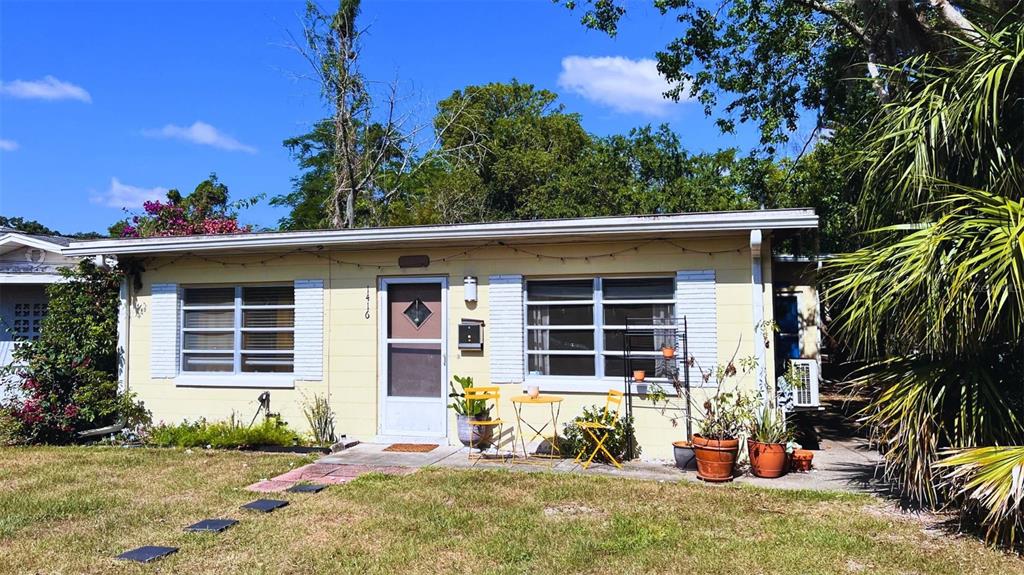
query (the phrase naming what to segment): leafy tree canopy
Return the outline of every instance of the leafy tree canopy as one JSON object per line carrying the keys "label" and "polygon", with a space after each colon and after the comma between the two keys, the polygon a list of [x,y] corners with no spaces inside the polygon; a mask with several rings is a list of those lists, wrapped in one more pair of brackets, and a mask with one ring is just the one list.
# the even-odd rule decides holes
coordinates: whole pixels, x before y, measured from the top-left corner
{"label": "leafy tree canopy", "polygon": [[[729,149],[695,155],[687,151],[683,141],[667,125],[638,127],[625,134],[599,137],[585,131],[579,115],[567,112],[557,101],[557,94],[515,81],[467,87],[439,102],[434,124],[439,144],[416,161],[417,169],[398,174],[401,164],[386,166],[384,177],[403,178],[392,194],[363,194],[357,204],[358,225],[398,225],[698,211],[798,206],[821,207],[824,218],[848,216],[841,149],[850,138],[844,130],[821,140],[800,159],[777,164]],[[285,141],[303,172],[293,180],[292,192],[271,199],[271,205],[290,206],[290,214],[281,220],[282,229],[309,229],[329,226],[332,177],[333,132],[330,119],[317,123],[311,132]],[[831,228],[841,237],[841,222],[837,220]]]}
{"label": "leafy tree canopy", "polygon": [[[888,68],[916,55],[939,51],[961,38],[975,38],[974,22],[997,20],[1016,4],[1016,0],[911,1],[861,2],[818,0],[741,0],[713,4],[691,0],[653,0],[656,8],[679,24],[679,35],[657,53],[658,71],[673,85],[666,96],[676,99],[694,95],[725,132],[732,132],[739,122],[753,122],[760,128],[762,145],[770,154],[796,130],[800,107],[820,110],[822,125],[832,127],[832,112],[841,107],[849,91],[871,86],[871,99],[876,106],[889,100],[900,88],[898,75],[890,79]],[[582,24],[615,35],[628,4],[623,0],[554,0],[572,9],[583,8]]]}
{"label": "leafy tree canopy", "polygon": [[[0,228],[9,228],[26,234],[39,235],[63,236],[65,235],[46,226],[35,220],[29,220],[22,217],[14,217],[0,216]],[[64,236],[80,239],[94,239],[103,237],[102,234],[94,232],[79,232]]]}

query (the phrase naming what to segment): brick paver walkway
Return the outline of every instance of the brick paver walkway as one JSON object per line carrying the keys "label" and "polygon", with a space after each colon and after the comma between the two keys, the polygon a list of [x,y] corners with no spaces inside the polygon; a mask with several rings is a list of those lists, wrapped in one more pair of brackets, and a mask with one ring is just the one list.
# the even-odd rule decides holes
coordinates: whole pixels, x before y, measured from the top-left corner
{"label": "brick paver walkway", "polygon": [[272,478],[255,483],[245,488],[251,491],[264,493],[271,492],[281,492],[298,483],[307,482],[328,485],[342,484],[368,473],[380,473],[394,475],[405,475],[415,472],[416,468],[395,466],[312,463],[292,470]]}

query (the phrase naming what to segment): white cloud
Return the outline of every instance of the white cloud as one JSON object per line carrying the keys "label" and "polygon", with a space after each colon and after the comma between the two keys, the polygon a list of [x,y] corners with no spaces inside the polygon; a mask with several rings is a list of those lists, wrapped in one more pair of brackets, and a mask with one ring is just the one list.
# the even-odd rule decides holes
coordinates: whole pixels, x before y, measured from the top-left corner
{"label": "white cloud", "polygon": [[[650,59],[633,60],[622,57],[597,57],[567,56],[561,61],[562,69],[558,79],[558,86],[592,101],[622,112],[661,116],[667,114],[674,103],[662,95],[672,87],[657,71],[656,62]],[[684,93],[682,100],[689,100],[688,96]]]}
{"label": "white cloud", "polygon": [[42,79],[33,81],[17,80],[6,82],[0,82],[0,93],[16,98],[27,99],[56,100],[77,100],[88,103],[92,101],[89,93],[83,88],[71,83],[62,81],[52,76],[48,75]]}
{"label": "white cloud", "polygon": [[0,151],[13,151],[18,150],[19,146],[17,142],[12,140],[0,138]]}
{"label": "white cloud", "polygon": [[166,125],[162,128],[153,130],[144,130],[144,134],[150,137],[170,139],[178,139],[230,151],[241,151],[252,154],[256,153],[256,148],[242,143],[230,136],[221,132],[213,126],[201,121],[197,121],[187,127],[170,124]]}
{"label": "white cloud", "polygon": [[143,188],[122,183],[118,178],[114,177],[108,189],[102,193],[93,192],[90,197],[91,202],[109,207],[120,208],[138,208],[146,201],[164,199],[169,189],[161,187]]}

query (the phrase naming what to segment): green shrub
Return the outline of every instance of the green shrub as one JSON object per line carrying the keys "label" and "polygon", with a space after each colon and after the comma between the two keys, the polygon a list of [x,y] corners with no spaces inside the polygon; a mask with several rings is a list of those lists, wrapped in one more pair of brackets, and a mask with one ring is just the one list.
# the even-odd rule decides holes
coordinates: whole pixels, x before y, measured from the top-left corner
{"label": "green shrub", "polygon": [[288,427],[279,417],[271,416],[264,419],[261,423],[250,426],[243,425],[232,416],[231,420],[210,423],[203,419],[192,422],[187,421],[176,425],[161,424],[153,427],[148,431],[146,442],[150,445],[164,447],[207,447],[221,449],[227,449],[266,446],[291,446],[300,444],[300,436]]}
{"label": "green shrub", "polygon": [[17,432],[20,440],[27,443],[67,443],[75,440],[76,432],[106,426],[122,420],[129,426],[148,422],[148,413],[131,395],[119,392],[117,378],[120,355],[117,345],[119,290],[124,274],[122,270],[98,266],[90,260],[83,260],[76,268],[60,270],[65,281],[48,285],[48,312],[43,322],[38,340],[20,342],[13,352],[13,362],[0,370],[0,377],[13,377],[18,383],[20,393],[6,401],[2,407],[18,421]]}
{"label": "green shrub", "polygon": [[19,443],[23,435],[20,422],[16,416],[4,408],[0,408],[0,446],[11,445]]}
{"label": "green shrub", "polygon": [[[604,407],[593,406],[584,408],[582,415],[575,418],[573,422],[565,424],[563,445],[561,446],[562,454],[567,457],[573,457],[585,450],[587,458],[596,446],[596,443],[586,431],[575,425],[575,422],[599,422],[607,424],[612,424],[611,418],[603,418]],[[633,457],[639,457],[641,450],[640,446],[636,444],[632,418],[627,416],[620,416],[614,423],[614,429],[604,445],[615,458],[621,461],[626,455],[629,438],[634,436],[633,449]],[[600,451],[594,461],[608,462],[606,456]],[[595,434],[600,438],[604,432],[600,430],[594,430]]]}

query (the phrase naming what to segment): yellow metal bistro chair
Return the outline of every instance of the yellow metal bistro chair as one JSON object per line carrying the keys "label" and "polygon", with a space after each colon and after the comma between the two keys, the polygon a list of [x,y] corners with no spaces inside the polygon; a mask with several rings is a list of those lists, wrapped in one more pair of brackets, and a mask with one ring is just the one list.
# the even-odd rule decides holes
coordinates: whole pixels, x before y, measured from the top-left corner
{"label": "yellow metal bistro chair", "polygon": [[592,438],[596,445],[586,460],[581,462],[587,451],[587,446],[583,447],[573,462],[580,464],[585,470],[589,467],[598,452],[602,452],[617,468],[621,469],[621,465],[604,445],[614,430],[623,398],[624,393],[616,390],[608,390],[605,407],[602,413],[601,420],[596,422],[576,421],[575,425],[580,428]]}
{"label": "yellow metal bistro chair", "polygon": [[[499,417],[500,388],[496,386],[483,386],[479,387],[472,387],[464,389],[464,400],[469,401],[483,401],[486,407],[489,403],[491,417],[485,420],[476,420],[470,419],[467,423],[474,428],[479,427],[491,429],[491,444],[495,449],[495,456],[500,457],[500,442],[502,441],[504,420]],[[468,456],[470,460],[474,460],[474,446],[473,440],[476,435],[475,430],[470,435],[470,447]],[[485,446],[475,458],[478,460],[485,457]]]}

